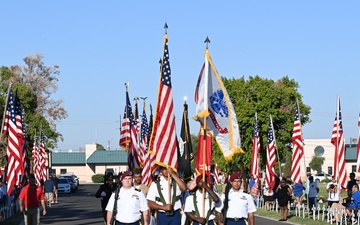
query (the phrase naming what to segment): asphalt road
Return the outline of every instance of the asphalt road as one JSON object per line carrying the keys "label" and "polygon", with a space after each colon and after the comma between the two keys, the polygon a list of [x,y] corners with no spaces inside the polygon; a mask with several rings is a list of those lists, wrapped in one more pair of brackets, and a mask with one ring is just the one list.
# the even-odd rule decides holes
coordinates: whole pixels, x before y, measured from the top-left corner
{"label": "asphalt road", "polygon": [[[97,190],[100,185],[98,184],[81,184],[77,192],[70,194],[60,194],[58,204],[53,204],[51,208],[48,208],[46,216],[41,216],[41,224],[64,225],[90,225],[92,224],[101,225],[105,224],[103,222],[100,204],[100,199],[94,197]],[[292,224],[287,222],[280,222],[276,220],[256,216],[255,221],[256,225],[281,225]]]}
{"label": "asphalt road", "polygon": [[103,222],[100,203],[100,199],[95,198],[95,194],[100,184],[80,184],[78,191],[74,193],[68,194],[59,194],[58,204],[52,204],[52,208],[47,208],[47,215],[41,217],[41,224],[64,225],[83,225],[87,224],[89,225],[94,224],[99,225],[104,224]]}

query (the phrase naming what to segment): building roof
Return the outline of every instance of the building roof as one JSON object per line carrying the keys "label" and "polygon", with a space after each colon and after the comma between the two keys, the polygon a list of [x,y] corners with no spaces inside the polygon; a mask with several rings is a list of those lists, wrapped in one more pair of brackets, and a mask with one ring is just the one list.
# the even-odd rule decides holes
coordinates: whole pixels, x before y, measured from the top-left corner
{"label": "building roof", "polygon": [[53,152],[52,155],[52,163],[53,165],[58,164],[86,164],[86,159],[85,152]]}
{"label": "building roof", "polygon": [[97,150],[87,159],[87,163],[121,163],[127,163],[127,152],[123,150]]}

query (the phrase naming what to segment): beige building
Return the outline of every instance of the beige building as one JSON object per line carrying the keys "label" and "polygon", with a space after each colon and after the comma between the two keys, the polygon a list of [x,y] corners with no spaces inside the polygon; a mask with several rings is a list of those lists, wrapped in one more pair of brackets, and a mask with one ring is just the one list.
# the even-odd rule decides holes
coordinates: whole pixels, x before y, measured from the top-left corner
{"label": "beige building", "polygon": [[124,149],[118,150],[96,150],[96,144],[85,144],[85,150],[76,152],[69,151],[63,152],[65,151],[49,151],[49,156],[48,167],[50,174],[55,174],[58,176],[65,173],[73,173],[80,179],[80,183],[83,182],[92,182],[91,177],[95,174],[103,174],[107,171],[117,174],[128,169],[127,162],[127,153]]}
{"label": "beige building", "polygon": [[[335,146],[331,143],[331,139],[304,139],[304,151],[305,157],[300,164],[302,176],[304,179],[306,172],[311,172],[311,174],[316,174],[317,172],[310,169],[309,164],[311,160],[314,155],[324,157],[325,159],[324,163],[322,167],[322,171],[327,174],[334,174],[334,156]],[[345,150],[346,170],[348,175],[351,172],[356,172],[356,163],[357,161],[356,156],[357,148],[357,144],[345,144]]]}

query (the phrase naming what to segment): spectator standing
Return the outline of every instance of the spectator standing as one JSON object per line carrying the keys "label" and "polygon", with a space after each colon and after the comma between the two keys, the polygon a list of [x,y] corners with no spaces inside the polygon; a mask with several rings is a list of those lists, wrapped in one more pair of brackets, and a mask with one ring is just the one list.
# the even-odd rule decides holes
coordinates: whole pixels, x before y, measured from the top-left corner
{"label": "spectator standing", "polygon": [[347,184],[347,193],[346,204],[349,204],[351,202],[352,192],[352,188],[356,183],[357,185],[355,178],[355,173],[353,172],[352,171],[349,175],[350,179]]}
{"label": "spectator standing", "polygon": [[137,168],[133,170],[134,187],[137,189],[141,190],[143,193],[146,198],[149,188],[149,187],[142,183],[142,173],[141,169],[137,169]]}
{"label": "spectator standing", "polygon": [[53,203],[58,203],[58,182],[59,184],[58,179],[56,176],[57,175],[53,175],[52,179],[55,185],[55,189],[54,193],[55,197],[55,202]]}
{"label": "spectator standing", "polygon": [[268,186],[267,188],[265,184],[263,187],[263,196],[265,204],[265,206],[266,210],[270,211],[270,204],[274,204],[274,193]]}
{"label": "spectator standing", "polygon": [[327,184],[326,189],[328,193],[328,207],[332,208],[331,207],[333,203],[339,203],[340,199],[341,187],[336,181],[333,175],[332,177],[332,181]]}
{"label": "spectator standing", "polygon": [[315,182],[313,176],[310,176],[309,179],[308,195],[309,203],[309,209],[312,210],[312,208],[317,206],[317,202],[316,200],[319,190],[319,188],[316,181]]}
{"label": "spectator standing", "polygon": [[[181,196],[182,192],[186,191],[186,185],[174,171],[170,168],[160,167],[160,173],[162,174],[159,179],[152,183],[149,189],[147,197],[149,207],[153,210],[157,211],[157,225],[177,225],[181,224],[181,219],[180,208],[182,207],[181,200]],[[170,190],[168,187],[168,182],[170,182]],[[170,201],[169,203],[168,196],[170,196]],[[170,180],[168,180],[170,176]]]}
{"label": "spectator standing", "polygon": [[45,197],[42,189],[40,186],[36,185],[36,182],[34,174],[29,174],[29,184],[23,187],[20,193],[19,198],[19,207],[21,212],[23,212],[25,225],[31,225],[36,224],[34,225],[40,224],[40,203],[43,208],[43,215],[46,215],[46,210]]}
{"label": "spectator standing", "polygon": [[[111,219],[113,216],[114,211],[115,213],[116,225],[139,225],[142,213],[144,220],[144,225],[149,225],[150,221],[149,213],[149,209],[146,198],[143,193],[139,190],[135,189],[132,185],[132,172],[128,171],[122,174],[120,180],[123,186],[117,190],[117,193],[112,193],[112,194],[106,207],[107,215],[107,225],[111,225]],[[117,196],[117,199],[114,198]]]}
{"label": "spectator standing", "polygon": [[106,225],[107,223],[107,214],[106,207],[111,196],[116,190],[117,187],[115,183],[114,185],[114,179],[112,175],[108,175],[110,176],[107,176],[107,181],[106,179],[105,184],[100,185],[100,186],[95,195],[96,198],[101,198],[101,205],[103,216],[103,218]]}
{"label": "spectator standing", "polygon": [[302,204],[302,197],[304,194],[305,187],[300,183],[295,183],[294,186],[293,193],[295,197],[295,204],[303,205]]}
{"label": "spectator standing", "polygon": [[286,179],[282,179],[279,186],[277,187],[276,191],[278,198],[278,203],[280,208],[281,218],[279,221],[285,221],[287,220],[288,212],[288,206],[289,196],[291,196],[292,192],[292,191],[287,182]]}
{"label": "spectator standing", "polygon": [[259,201],[261,189],[260,184],[261,186],[261,182],[259,178],[256,182],[253,178],[251,178],[249,184],[251,196],[252,196],[254,200],[257,207],[259,206]]}
{"label": "spectator standing", "polygon": [[235,172],[230,175],[229,181],[231,185],[231,188],[226,190],[226,191],[221,197],[221,202],[220,207],[215,207],[216,213],[217,225],[246,225],[244,224],[254,225],[255,221],[254,212],[256,211],[256,207],[254,202],[250,194],[244,193],[240,187],[243,180],[241,173]]}
{"label": "spectator standing", "polygon": [[54,202],[55,183],[53,181],[51,178],[52,177],[48,177],[46,181],[44,183],[44,187],[45,199],[48,206],[51,207],[52,202]]}

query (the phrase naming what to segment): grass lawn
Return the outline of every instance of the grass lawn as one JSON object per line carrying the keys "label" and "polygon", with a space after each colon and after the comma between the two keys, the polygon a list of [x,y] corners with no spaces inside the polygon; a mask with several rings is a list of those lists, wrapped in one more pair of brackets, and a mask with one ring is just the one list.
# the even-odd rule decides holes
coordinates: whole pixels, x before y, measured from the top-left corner
{"label": "grass lawn", "polygon": [[[300,217],[296,216],[294,211],[290,211],[287,222],[290,222],[295,224],[308,225],[323,225],[327,224],[330,224],[325,221],[317,220],[313,220],[311,216],[310,220],[307,216],[307,213],[305,213],[305,218]],[[269,218],[274,218],[272,219],[278,220],[281,218],[280,213],[280,211],[276,212],[277,211],[268,211],[264,209],[260,208],[259,207],[255,213],[255,215],[256,215]],[[321,215],[320,218],[321,220]]]}

